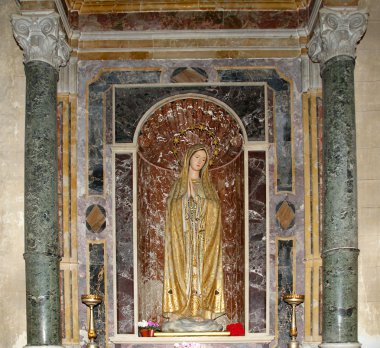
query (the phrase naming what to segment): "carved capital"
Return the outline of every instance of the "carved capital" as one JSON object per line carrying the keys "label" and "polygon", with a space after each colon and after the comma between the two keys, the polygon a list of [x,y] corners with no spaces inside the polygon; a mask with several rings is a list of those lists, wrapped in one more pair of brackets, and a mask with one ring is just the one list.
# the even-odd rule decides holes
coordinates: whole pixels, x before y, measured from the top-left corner
{"label": "carved capital", "polygon": [[12,15],[12,21],[13,31],[15,39],[24,51],[24,63],[37,60],[46,62],[58,70],[59,66],[64,66],[67,62],[69,58],[71,49],[64,39],[65,36],[59,25],[59,15],[55,13],[51,13],[43,16]]}
{"label": "carved capital", "polygon": [[314,35],[307,46],[309,55],[312,61],[322,65],[332,58],[341,55],[349,56],[355,59],[356,55],[356,48],[357,44],[364,34],[366,30],[368,18],[368,14],[366,10],[344,11],[322,8],[319,13],[319,21],[314,32]]}

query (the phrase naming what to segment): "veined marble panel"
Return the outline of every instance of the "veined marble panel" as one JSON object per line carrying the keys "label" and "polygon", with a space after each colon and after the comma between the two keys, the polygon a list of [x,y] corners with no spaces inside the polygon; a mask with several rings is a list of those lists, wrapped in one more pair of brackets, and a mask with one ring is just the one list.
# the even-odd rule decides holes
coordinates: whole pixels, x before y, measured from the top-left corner
{"label": "veined marble panel", "polygon": [[[140,157],[138,163],[138,179],[140,183],[138,187],[138,241],[139,309],[139,320],[146,319],[156,320],[161,322],[162,292],[164,261],[164,239],[166,199],[176,176],[175,172],[157,167]],[[243,156],[241,152],[238,157],[227,165],[210,171],[211,178],[218,192],[221,201],[222,219],[222,233],[223,265],[225,281],[225,301],[227,318],[223,319],[225,323],[244,321],[244,213],[243,206],[244,202],[243,195]]]}
{"label": "veined marble panel", "polygon": [[276,187],[277,191],[288,191],[292,192],[294,188],[293,179],[294,181],[294,163],[292,147],[292,128],[291,124],[292,116],[292,98],[291,83],[283,77],[274,69],[261,69],[243,70],[236,69],[232,70],[219,70],[221,82],[261,82],[265,81],[274,92],[275,103],[274,104],[274,125],[277,161],[276,163],[277,169],[277,180]]}
{"label": "veined marble panel", "polygon": [[203,82],[207,82],[208,78],[207,72],[204,70],[200,68],[194,67],[195,68],[185,67],[181,67],[174,70],[171,76],[170,81],[174,83],[188,83]]}
{"label": "veined marble panel", "polygon": [[263,151],[250,151],[248,154],[248,184],[249,244],[249,333],[262,333],[266,331],[267,287],[266,253],[267,235],[267,186],[266,163],[266,153]]}
{"label": "veined marble panel", "polygon": [[277,242],[277,260],[278,264],[277,269],[277,278],[278,310],[278,346],[281,347],[286,346],[288,341],[290,340],[289,333],[291,321],[291,307],[283,301],[282,297],[283,295],[292,293],[294,288],[294,263],[295,253],[294,255],[295,246],[294,240],[290,238],[291,239],[279,239]]}
{"label": "veined marble panel", "polygon": [[[147,73],[157,77],[155,81],[146,79],[148,84],[157,83],[169,83],[171,74],[176,68],[186,66],[195,66],[204,69],[209,77],[209,84],[218,83],[218,71],[231,70],[255,70],[259,71],[268,67],[273,67],[283,74],[293,79],[293,121],[295,146],[294,153],[296,184],[295,195],[289,193],[288,197],[283,193],[276,194],[274,179],[275,166],[274,140],[274,135],[271,131],[270,100],[273,101],[273,114],[272,119],[277,116],[277,109],[276,90],[267,84],[266,86],[269,148],[267,157],[269,172],[268,180],[269,205],[268,216],[270,229],[269,234],[269,269],[267,270],[269,279],[268,289],[269,303],[269,334],[275,335],[278,324],[278,319],[276,313],[277,290],[276,283],[277,275],[275,266],[276,262],[276,237],[282,233],[276,226],[274,216],[275,208],[278,203],[287,197],[295,206],[296,210],[296,224],[289,230],[284,232],[285,236],[294,236],[297,241],[297,272],[296,277],[297,289],[302,289],[303,285],[302,261],[303,255],[303,175],[302,150],[302,119],[300,115],[301,106],[300,99],[300,62],[295,59],[266,60],[262,59],[218,59],[214,60],[191,60],[183,61],[177,60],[145,61],[132,60],[128,61],[111,61],[105,62],[99,61],[79,62],[78,137],[78,221],[85,218],[85,210],[92,204],[101,204],[107,211],[107,227],[101,237],[107,239],[107,254],[112,256],[113,244],[113,230],[116,224],[112,217],[113,201],[112,191],[113,179],[111,150],[106,144],[104,153],[105,173],[103,191],[103,198],[94,194],[87,195],[88,189],[86,160],[88,152],[86,144],[87,125],[86,116],[88,110],[86,105],[89,100],[88,84],[96,81],[104,74],[110,76],[117,75],[116,81],[121,80],[120,76],[127,69],[135,69],[130,80],[133,84],[141,83],[137,76],[141,75],[141,70],[146,69]],[[113,289],[113,261],[110,256],[106,262],[110,270],[107,274],[109,287],[108,291],[109,307],[108,306],[110,336],[116,335],[116,327],[113,323],[114,312],[112,287]],[[84,268],[86,264],[84,253],[79,253],[79,289],[82,294],[86,289],[86,281]],[[78,250],[86,250],[86,239],[92,236],[86,235],[86,225],[78,224]],[[87,326],[85,316],[86,310],[84,306],[80,304],[80,327]],[[110,106],[109,87],[113,84],[111,76],[106,80],[110,82],[104,90],[106,97],[106,107]],[[251,344],[252,347],[267,347],[267,344]],[[284,338],[288,338],[288,331],[283,331]],[[110,109],[104,111],[104,104],[101,109],[108,115]],[[128,84],[129,79],[125,79],[121,84]],[[132,347],[133,345],[123,344],[122,347]],[[299,316],[300,326],[303,318]],[[168,85],[160,85],[166,88]],[[303,336],[300,331],[299,337]]]}
{"label": "veined marble panel", "polygon": [[139,315],[138,320],[151,320],[163,322],[162,313],[162,301],[164,262],[164,238],[165,222],[166,200],[172,185],[175,179],[175,172],[170,170],[166,170],[152,164],[139,155],[138,158],[138,191],[137,212],[138,216],[137,223],[137,242],[138,248],[137,252],[138,262],[138,297],[135,298],[139,305]]}
{"label": "veined marble panel", "polygon": [[230,11],[226,10],[220,11],[191,11],[169,12],[143,12],[96,14],[88,14],[79,16],[78,29],[85,31],[118,31],[171,30],[198,30],[217,29],[221,30],[230,29],[271,29],[275,28],[288,29],[294,29],[305,26],[307,22],[307,9],[301,9],[297,11]]}
{"label": "veined marble panel", "polygon": [[271,87],[267,86],[267,112],[268,134],[267,139],[270,144],[274,144],[274,129],[275,101],[275,93],[273,89]]}
{"label": "veined marble panel", "polygon": [[94,308],[94,322],[97,333],[97,342],[101,345],[105,346],[107,338],[106,326],[107,318],[105,301],[107,300],[106,293],[106,278],[105,255],[105,242],[89,242],[88,246],[89,258],[88,272],[89,280],[89,286],[90,294],[94,294],[102,296],[103,302]]}
{"label": "veined marble panel", "polygon": [[[222,319],[226,323],[239,321],[244,323],[244,225],[243,154],[241,150],[242,142],[231,152],[230,140],[234,140],[237,135],[241,138],[238,126],[231,115],[214,104],[215,115],[209,111],[211,101],[190,98],[177,100],[182,106],[190,104],[193,116],[177,114],[171,106],[171,102],[160,108],[158,113],[154,112],[144,125],[140,134],[138,143],[146,146],[139,151],[138,170],[138,249],[139,299],[139,319],[149,319],[161,321],[162,291],[164,260],[164,239],[166,200],[171,187],[178,173],[178,163],[170,164],[175,161],[171,147],[157,146],[158,139],[165,138],[168,128],[176,135],[180,134],[183,127],[191,125],[196,121],[209,126],[211,130],[193,129],[187,133],[182,134],[178,157],[182,159],[183,151],[192,143],[204,143],[214,150],[212,145],[214,138],[210,136],[210,131],[215,132],[215,139],[218,139],[218,148],[221,158],[215,158],[215,165],[210,170],[210,174],[221,200],[222,218],[222,234],[223,262],[225,281],[226,317]],[[168,117],[174,119],[170,127],[163,121]],[[212,127],[213,121],[219,127]]]}
{"label": "veined marble panel", "polygon": [[205,144],[209,148],[210,168],[218,168],[234,160],[237,154],[241,151],[243,140],[240,127],[238,123],[225,108],[206,98],[201,95],[180,95],[178,97],[157,108],[142,127],[138,138],[139,152],[149,162],[157,166],[175,171],[179,171],[182,159],[189,145],[199,143]]}
{"label": "veined marble panel", "polygon": [[105,91],[104,95],[103,106],[105,110],[105,116],[104,114],[105,120],[106,129],[105,131],[106,135],[105,136],[106,144],[112,144],[113,142],[113,128],[114,130],[113,123],[113,93],[112,86]]}
{"label": "veined marble panel", "polygon": [[224,321],[225,323],[238,322],[244,323],[245,313],[244,309],[245,301],[245,296],[244,291],[245,287],[244,270],[244,219],[244,154],[242,151],[233,161],[223,167],[212,169],[210,172],[211,177],[218,192],[221,203],[223,263],[225,291],[225,301],[227,318]]}
{"label": "veined marble panel", "polygon": [[117,153],[115,156],[115,214],[116,222],[116,280],[117,302],[117,333],[124,334],[134,333],[134,273],[133,244],[133,155],[130,153],[121,154]]}
{"label": "veined marble panel", "polygon": [[173,85],[173,87],[149,87],[131,88],[127,86],[122,86],[115,88],[115,140],[117,143],[132,142],[135,130],[139,121],[146,112],[158,102],[166,97],[187,93],[193,93],[206,95],[217,99],[229,106],[236,112],[244,126],[249,140],[254,141],[264,141],[266,125],[265,122],[265,97],[264,86],[250,85],[252,86],[218,86],[214,85],[206,86],[181,86]]}
{"label": "veined marble panel", "polygon": [[91,195],[103,195],[104,191],[104,159],[105,143],[111,141],[112,128],[106,130],[106,125],[110,126],[112,107],[110,103],[113,100],[109,90],[112,85],[136,83],[157,83],[159,80],[160,72],[156,71],[117,71],[104,72],[93,81],[88,83],[87,88],[88,126],[88,138],[87,142],[88,158],[88,193]]}

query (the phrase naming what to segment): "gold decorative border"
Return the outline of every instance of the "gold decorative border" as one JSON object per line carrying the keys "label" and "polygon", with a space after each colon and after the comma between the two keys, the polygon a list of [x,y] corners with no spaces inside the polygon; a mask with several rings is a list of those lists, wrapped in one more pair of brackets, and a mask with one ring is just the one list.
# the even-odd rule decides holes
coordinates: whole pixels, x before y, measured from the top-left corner
{"label": "gold decorative border", "polygon": [[318,143],[319,139],[317,107],[317,98],[321,98],[321,91],[317,90],[308,93],[304,93],[302,97],[303,105],[303,127],[304,149],[304,196],[305,218],[304,224],[305,238],[304,242],[305,258],[305,293],[304,316],[305,342],[321,342],[320,329],[321,324],[320,319],[320,289],[322,261],[320,255],[320,239],[319,232],[320,228],[319,175],[319,150]]}
{"label": "gold decorative border", "polygon": [[77,96],[69,94],[58,94],[57,98],[57,102],[62,104],[62,132],[61,136],[62,142],[62,174],[63,178],[62,193],[62,225],[63,229],[62,234],[63,238],[62,259],[60,266],[62,277],[62,282],[64,301],[65,306],[64,310],[63,339],[63,344],[68,345],[72,345],[79,344],[78,298],[78,276],[77,231],[77,174],[76,151],[77,140],[76,136],[77,128]]}

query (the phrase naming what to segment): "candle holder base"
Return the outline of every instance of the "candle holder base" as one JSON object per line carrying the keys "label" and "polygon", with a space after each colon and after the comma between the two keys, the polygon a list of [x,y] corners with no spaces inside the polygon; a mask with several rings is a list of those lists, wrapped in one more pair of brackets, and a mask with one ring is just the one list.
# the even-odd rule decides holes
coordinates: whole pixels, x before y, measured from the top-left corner
{"label": "candle holder base", "polygon": [[99,345],[97,343],[93,342],[89,342],[88,344],[87,342],[86,348],[99,348]]}
{"label": "candle holder base", "polygon": [[289,341],[287,345],[288,348],[299,348],[300,346],[298,341]]}
{"label": "candle holder base", "polygon": [[293,293],[291,294],[286,294],[283,296],[283,300],[288,304],[292,306],[292,313],[291,326],[289,334],[291,338],[291,339],[288,343],[287,347],[290,348],[298,348],[300,347],[299,343],[296,339],[298,333],[297,329],[296,320],[296,306],[304,302],[304,295],[300,295]]}
{"label": "candle holder base", "polygon": [[97,334],[94,325],[94,307],[98,305],[102,302],[103,298],[101,296],[90,294],[86,294],[88,295],[82,295],[81,297],[82,303],[84,303],[90,310],[90,318],[89,322],[88,335],[89,341],[86,346],[86,348],[99,348],[99,346],[95,341],[96,336],[97,338]]}

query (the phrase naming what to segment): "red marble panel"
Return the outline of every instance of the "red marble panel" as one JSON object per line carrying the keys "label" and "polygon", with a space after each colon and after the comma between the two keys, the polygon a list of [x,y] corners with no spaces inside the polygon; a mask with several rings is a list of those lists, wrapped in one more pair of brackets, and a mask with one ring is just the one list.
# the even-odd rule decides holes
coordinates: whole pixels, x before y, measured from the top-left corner
{"label": "red marble panel", "polygon": [[[179,134],[181,130],[194,124],[205,123],[215,134],[215,139],[220,139],[219,145],[220,157],[215,157],[215,165],[210,170],[210,175],[220,197],[222,214],[223,267],[225,280],[226,322],[244,321],[244,162],[241,148],[242,142],[236,140],[236,135],[241,140],[238,126],[233,118],[218,106],[207,101],[190,98],[166,104],[154,113],[143,127],[139,140],[140,148],[138,164],[138,265],[139,320],[146,319],[161,321],[162,291],[164,260],[164,239],[166,199],[179,171],[178,163],[171,165],[177,160],[173,153],[173,142],[168,142],[169,134]],[[209,145],[210,139],[207,131],[197,129],[188,131],[181,135],[181,143],[178,147],[179,159],[190,144],[201,142]],[[212,105],[214,113],[210,112]],[[217,115],[214,119],[211,115]]]}
{"label": "red marble panel", "polygon": [[138,270],[139,320],[161,320],[162,293],[162,288],[164,264],[164,238],[165,220],[166,200],[171,186],[175,179],[174,172],[160,168],[149,163],[143,157],[138,156],[138,200],[137,225],[138,235],[137,239],[138,247]]}
{"label": "red marble panel", "polygon": [[245,286],[244,281],[244,170],[243,151],[235,160],[224,166],[210,171],[210,173],[214,184],[217,189],[221,203],[222,219],[222,234],[223,262],[225,290],[225,297],[226,313],[230,322],[240,322],[244,323],[244,290]]}
{"label": "red marble panel", "polygon": [[[143,319],[162,320],[161,316],[163,271],[164,267],[164,239],[166,200],[171,187],[176,177],[175,172],[163,169],[151,164],[139,155],[138,168],[138,254],[139,320]],[[225,166],[212,170],[210,174],[213,182],[218,191],[221,202],[222,220],[223,265],[225,282],[226,313],[229,321],[237,321],[244,322],[244,197],[243,182],[244,178],[243,165],[243,152],[234,160]]]}
{"label": "red marble panel", "polygon": [[302,27],[306,25],[308,18],[308,9],[302,9],[295,11],[290,10],[286,11],[277,10],[269,11],[194,11],[168,12],[143,12],[95,14],[83,14],[79,15],[79,19],[75,16],[69,16],[73,26],[78,25],[78,29],[82,31],[104,31],[113,30],[117,31],[170,30],[185,30],[236,29],[292,29]]}
{"label": "red marble panel", "polygon": [[129,153],[115,155],[115,207],[116,229],[116,279],[117,301],[117,332],[121,334],[134,333],[134,271],[133,248],[133,156]]}
{"label": "red marble panel", "polygon": [[199,98],[184,98],[169,102],[156,110],[143,126],[138,140],[140,153],[146,160],[155,165],[164,168],[178,171],[181,164],[181,160],[189,145],[199,143],[207,145],[209,149],[209,153],[211,161],[210,168],[217,168],[226,164],[235,159],[241,148],[242,144],[242,138],[240,129],[234,118],[222,107],[212,102]]}

